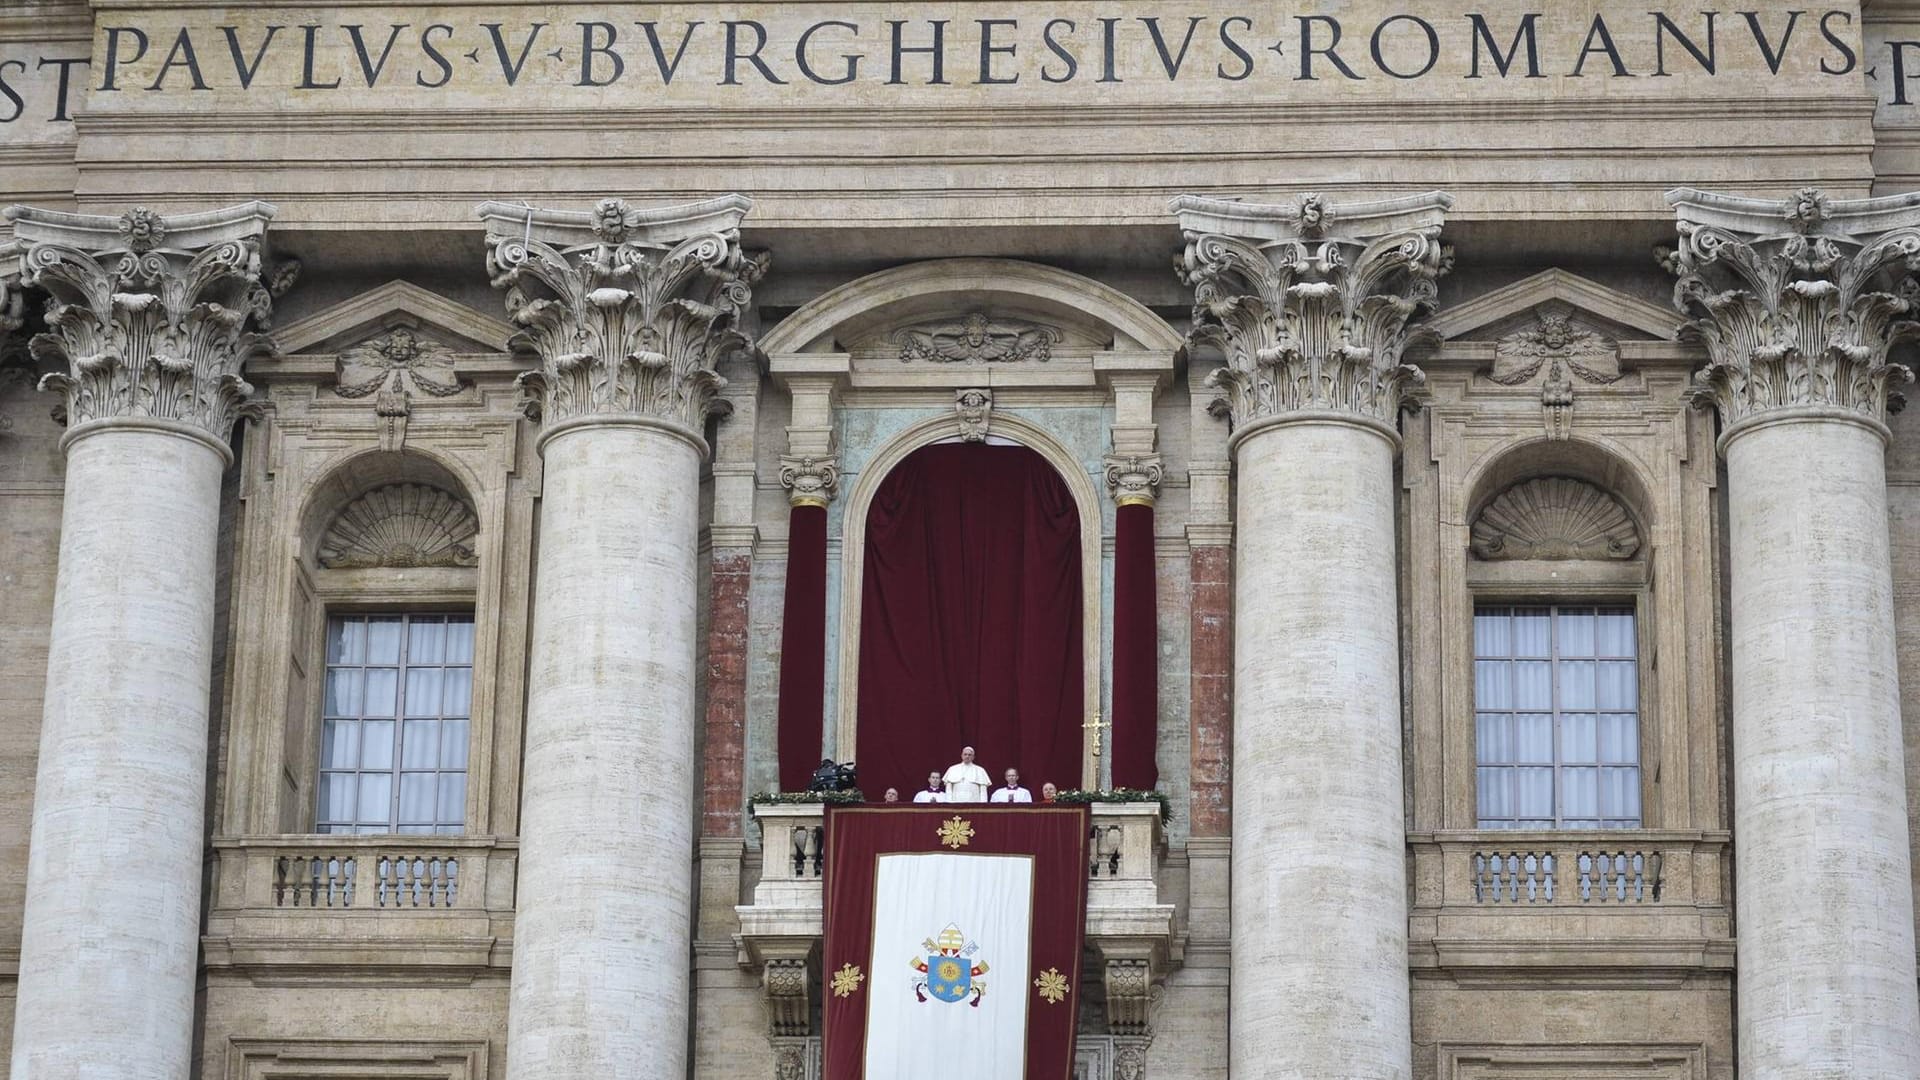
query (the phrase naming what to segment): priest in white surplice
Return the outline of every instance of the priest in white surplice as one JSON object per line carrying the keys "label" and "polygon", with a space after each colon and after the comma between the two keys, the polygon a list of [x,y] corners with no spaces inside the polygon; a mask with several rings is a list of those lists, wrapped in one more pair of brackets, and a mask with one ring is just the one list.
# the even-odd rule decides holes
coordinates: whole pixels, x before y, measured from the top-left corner
{"label": "priest in white surplice", "polygon": [[984,768],[974,763],[975,751],[971,746],[963,748],[960,762],[953,765],[944,773],[943,782],[945,786],[947,802],[986,802],[991,781]]}

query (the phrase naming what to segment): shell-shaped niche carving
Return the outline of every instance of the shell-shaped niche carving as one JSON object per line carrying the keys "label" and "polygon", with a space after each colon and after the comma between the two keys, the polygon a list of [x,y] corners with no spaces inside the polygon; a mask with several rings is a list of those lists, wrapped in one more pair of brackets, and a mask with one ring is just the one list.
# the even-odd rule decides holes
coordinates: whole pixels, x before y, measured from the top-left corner
{"label": "shell-shaped niche carving", "polygon": [[1519,559],[1628,559],[1638,551],[1641,542],[1635,525],[1618,501],[1597,487],[1567,477],[1548,477],[1520,483],[1503,492],[1483,510],[1471,529],[1471,551],[1482,560]]}
{"label": "shell-shaped niche carving", "polygon": [[421,484],[402,483],[377,487],[354,500],[333,519],[321,542],[317,558],[323,567],[338,569],[381,567],[464,567],[478,564],[472,544],[478,526],[474,513],[463,501],[441,489]]}

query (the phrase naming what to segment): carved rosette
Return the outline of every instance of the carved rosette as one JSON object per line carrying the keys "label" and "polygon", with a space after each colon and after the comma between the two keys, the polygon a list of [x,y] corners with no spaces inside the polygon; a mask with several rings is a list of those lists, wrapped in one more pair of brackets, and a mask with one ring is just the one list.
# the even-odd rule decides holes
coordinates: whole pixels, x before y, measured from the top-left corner
{"label": "carved rosette", "polygon": [[1302,411],[1343,413],[1392,426],[1409,388],[1424,381],[1423,373],[1400,358],[1419,333],[1411,320],[1436,306],[1437,279],[1451,269],[1452,251],[1438,240],[1451,196],[1435,194],[1334,208],[1314,194],[1289,205],[1270,206],[1185,196],[1172,201],[1187,244],[1177,267],[1182,282],[1194,288],[1192,342],[1218,345],[1227,363],[1208,377],[1237,427]]}
{"label": "carved rosette", "polygon": [[1158,454],[1109,455],[1105,460],[1105,477],[1109,492],[1118,507],[1141,505],[1152,507],[1157,499],[1157,491],[1163,477],[1163,461]]}
{"label": "carved rosette", "polygon": [[488,225],[488,269],[494,287],[504,289],[508,319],[524,330],[521,339],[540,357],[541,368],[521,375],[520,384],[529,397],[529,413],[551,424],[593,416],[649,417],[699,433],[725,381],[714,368],[731,351],[752,346],[741,328],[754,285],[766,271],[767,256],[742,252],[738,226],[752,202],[734,195],[699,203],[639,211],[616,199],[602,200],[591,213],[544,210],[491,202],[479,208]]}
{"label": "carved rosette", "polygon": [[69,370],[45,375],[39,386],[65,396],[55,414],[71,425],[120,418],[141,418],[190,424],[224,446],[237,417],[251,414],[252,387],[241,377],[241,368],[250,357],[274,350],[264,331],[271,328],[272,300],[291,286],[299,264],[287,262],[263,282],[261,243],[274,208],[258,202],[221,211],[167,218],[140,207],[118,218],[61,213],[16,206],[6,211],[24,248],[20,261],[21,282],[51,293],[45,311],[48,330],[31,340],[36,359],[63,362]]}
{"label": "carved rosette", "polygon": [[1887,360],[1890,346],[1920,335],[1914,312],[1920,293],[1920,194],[1839,202],[1810,187],[1785,200],[1762,200],[1682,189],[1667,194],[1677,214],[1678,247],[1657,252],[1662,266],[1677,277],[1673,301],[1708,350],[1709,362],[1695,377],[1694,401],[1717,408],[1725,427],[1781,409],[1836,408],[1880,423],[1903,402],[1895,387],[1913,379],[1907,366]]}
{"label": "carved rosette", "polygon": [[780,484],[789,491],[790,506],[815,506],[823,508],[829,505],[837,490],[838,480],[838,465],[832,458],[816,458],[808,456],[782,455],[780,459]]}

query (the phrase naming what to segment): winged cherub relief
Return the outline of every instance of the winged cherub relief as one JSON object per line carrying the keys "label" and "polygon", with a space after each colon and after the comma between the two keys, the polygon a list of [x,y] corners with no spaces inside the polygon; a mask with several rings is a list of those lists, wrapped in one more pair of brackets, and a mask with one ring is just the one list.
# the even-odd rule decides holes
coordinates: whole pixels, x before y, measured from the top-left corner
{"label": "winged cherub relief", "polygon": [[1569,435],[1575,380],[1594,385],[1606,385],[1621,379],[1617,345],[1608,339],[1575,323],[1567,311],[1542,308],[1536,311],[1537,323],[1501,338],[1495,345],[1495,360],[1490,379],[1502,385],[1521,386],[1540,378],[1542,407],[1550,439],[1564,439]]}
{"label": "winged cherub relief", "polygon": [[409,329],[402,327],[348,349],[338,357],[336,394],[352,400],[374,395],[376,414],[382,420],[382,449],[396,450],[404,445],[407,421],[411,412],[411,394],[417,392],[433,397],[449,397],[461,390],[451,351],[437,342],[419,338]]}
{"label": "winged cherub relief", "polygon": [[983,312],[968,313],[959,323],[933,324],[903,328],[895,333],[894,342],[900,347],[900,361],[946,363],[1045,362],[1051,358],[1051,348],[1061,340],[1062,333],[1054,327],[1035,324],[993,321]]}

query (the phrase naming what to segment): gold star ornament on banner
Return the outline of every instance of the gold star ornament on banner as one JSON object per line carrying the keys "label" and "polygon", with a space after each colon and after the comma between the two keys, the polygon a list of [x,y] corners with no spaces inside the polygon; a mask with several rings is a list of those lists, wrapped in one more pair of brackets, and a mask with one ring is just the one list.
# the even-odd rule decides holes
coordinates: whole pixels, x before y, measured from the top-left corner
{"label": "gold star ornament on banner", "polygon": [[969,821],[956,815],[950,819],[941,823],[938,829],[938,835],[941,843],[955,850],[967,845],[975,833]]}
{"label": "gold star ornament on banner", "polygon": [[832,975],[831,988],[834,995],[842,998],[849,997],[860,989],[865,976],[858,967],[848,963]]}
{"label": "gold star ornament on banner", "polygon": [[1067,978],[1055,968],[1050,968],[1042,973],[1033,981],[1039,996],[1050,1004],[1057,1004],[1065,998],[1069,991]]}

